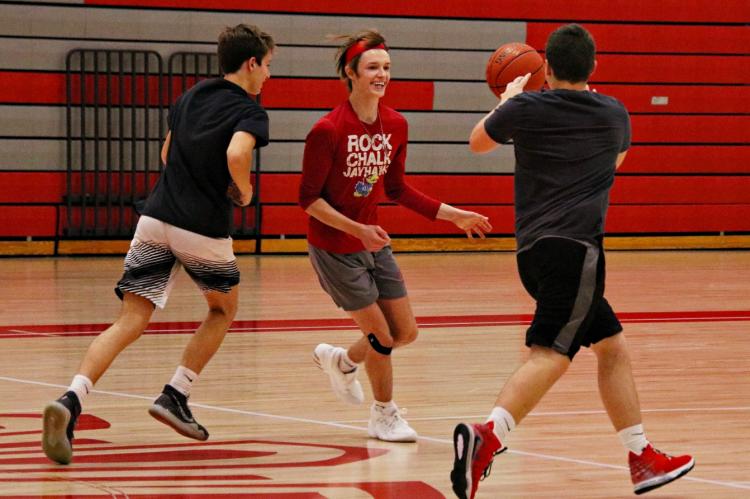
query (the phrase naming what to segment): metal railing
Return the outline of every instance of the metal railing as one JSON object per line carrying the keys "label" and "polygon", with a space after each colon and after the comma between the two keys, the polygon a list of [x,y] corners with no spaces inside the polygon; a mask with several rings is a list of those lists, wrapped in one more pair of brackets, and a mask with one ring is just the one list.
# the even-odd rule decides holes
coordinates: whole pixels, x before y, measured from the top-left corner
{"label": "metal railing", "polygon": [[134,210],[135,203],[146,197],[161,170],[160,147],[164,139],[165,117],[163,82],[163,61],[158,53],[150,51],[87,49],[75,49],[66,56],[66,141],[67,190],[64,235],[74,237],[119,237],[132,235],[137,217]]}
{"label": "metal railing", "polygon": [[[66,142],[67,188],[63,221],[63,236],[77,238],[119,238],[132,236],[137,219],[136,206],[147,197],[162,169],[160,150],[166,131],[167,108],[178,96],[203,79],[221,76],[216,53],[178,52],[169,56],[166,73],[161,55],[152,51],[87,49],[75,49],[66,56]],[[259,202],[261,161],[260,150],[255,150],[253,180],[255,195],[250,206],[238,209],[233,218],[233,236],[256,239],[256,252],[260,252],[262,210]]]}

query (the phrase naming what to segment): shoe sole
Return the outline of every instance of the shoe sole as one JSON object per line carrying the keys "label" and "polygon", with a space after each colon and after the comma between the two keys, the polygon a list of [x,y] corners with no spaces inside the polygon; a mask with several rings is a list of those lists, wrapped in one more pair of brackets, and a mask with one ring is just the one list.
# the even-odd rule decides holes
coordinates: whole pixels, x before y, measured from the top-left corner
{"label": "shoe sole", "polygon": [[692,460],[682,467],[665,476],[663,480],[656,483],[649,483],[638,488],[634,488],[634,492],[636,495],[640,495],[670,483],[685,475],[694,468],[695,462],[693,458]]}
{"label": "shoe sole", "polygon": [[191,428],[185,428],[184,424],[176,418],[170,412],[158,405],[152,405],[148,411],[151,416],[162,423],[170,427],[183,436],[200,441],[206,441],[209,437],[208,433],[197,432]]}
{"label": "shoe sole", "polygon": [[418,434],[412,437],[408,437],[399,439],[389,439],[383,438],[379,436],[368,428],[368,437],[379,440],[384,442],[403,443],[413,443],[418,441]]}
{"label": "shoe sole", "polygon": [[472,471],[472,452],[474,445],[475,435],[468,425],[461,423],[456,426],[454,430],[453,440],[454,456],[454,464],[450,476],[453,491],[459,499],[468,499],[471,492],[472,484],[471,469]]}
{"label": "shoe sole", "polygon": [[49,459],[60,464],[69,464],[72,460],[72,446],[67,436],[67,427],[69,423],[71,415],[67,408],[58,402],[51,402],[44,408],[43,417],[43,430],[42,443],[43,451]]}

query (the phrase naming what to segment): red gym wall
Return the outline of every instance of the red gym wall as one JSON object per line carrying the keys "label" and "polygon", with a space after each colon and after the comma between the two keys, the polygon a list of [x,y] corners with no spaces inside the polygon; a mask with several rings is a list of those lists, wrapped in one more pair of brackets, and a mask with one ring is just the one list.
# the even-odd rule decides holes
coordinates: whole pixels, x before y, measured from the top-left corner
{"label": "red gym wall", "polygon": [[[273,144],[264,152],[260,199],[263,206],[263,235],[269,239],[303,237],[307,217],[295,204],[305,132],[322,114],[345,98],[347,92],[334,75],[332,46],[325,41],[326,34],[376,27],[386,35],[392,48],[394,81],[388,92],[387,102],[404,113],[410,123],[410,145],[407,167],[413,185],[446,202],[488,213],[499,235],[512,235],[512,155],[506,150],[490,156],[471,156],[466,143],[471,126],[493,105],[494,98],[483,82],[484,63],[496,46],[509,41],[524,41],[542,51],[547,35],[563,22],[579,22],[592,32],[597,42],[599,64],[591,86],[623,101],[632,114],[633,146],[616,180],[606,232],[612,235],[750,235],[750,4],[745,0],[724,0],[720,9],[710,0],[550,1],[513,0],[507,1],[360,2],[313,0],[268,0],[252,6],[240,0],[95,0],[78,2],[4,2],[0,19],[0,188],[0,240],[10,241],[28,238],[53,239],[61,235],[60,209],[65,191],[65,53],[74,48],[133,48],[157,51],[164,57],[181,50],[212,50],[221,27],[242,22],[260,25],[273,33],[279,46],[262,99],[270,114]],[[454,226],[443,222],[431,223],[393,204],[382,209],[382,225],[395,236],[457,235]]]}

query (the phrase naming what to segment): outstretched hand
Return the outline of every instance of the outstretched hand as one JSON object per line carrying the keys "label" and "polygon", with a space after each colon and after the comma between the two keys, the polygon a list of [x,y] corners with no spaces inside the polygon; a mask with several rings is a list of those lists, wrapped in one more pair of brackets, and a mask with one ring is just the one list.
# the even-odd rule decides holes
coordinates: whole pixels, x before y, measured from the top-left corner
{"label": "outstretched hand", "polygon": [[492,230],[492,226],[489,222],[488,217],[474,212],[457,209],[451,221],[459,228],[465,231],[468,238],[473,238],[475,234],[481,238],[485,238],[485,234]]}

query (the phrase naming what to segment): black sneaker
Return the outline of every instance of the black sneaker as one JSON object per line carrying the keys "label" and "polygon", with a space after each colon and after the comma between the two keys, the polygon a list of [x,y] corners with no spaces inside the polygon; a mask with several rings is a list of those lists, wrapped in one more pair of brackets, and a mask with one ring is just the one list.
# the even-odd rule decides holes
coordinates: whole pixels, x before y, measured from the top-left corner
{"label": "black sneaker", "polygon": [[81,411],[81,406],[77,396],[73,391],[69,391],[55,401],[50,403],[45,407],[43,415],[43,426],[42,447],[47,457],[53,461],[62,464],[69,464],[72,459],[72,449],[73,431]]}
{"label": "black sneaker", "polygon": [[165,385],[162,393],[155,401],[149,409],[149,414],[156,419],[169,426],[182,435],[191,438],[202,441],[208,440],[209,435],[207,430],[194,419],[187,403],[187,397],[170,385]]}

